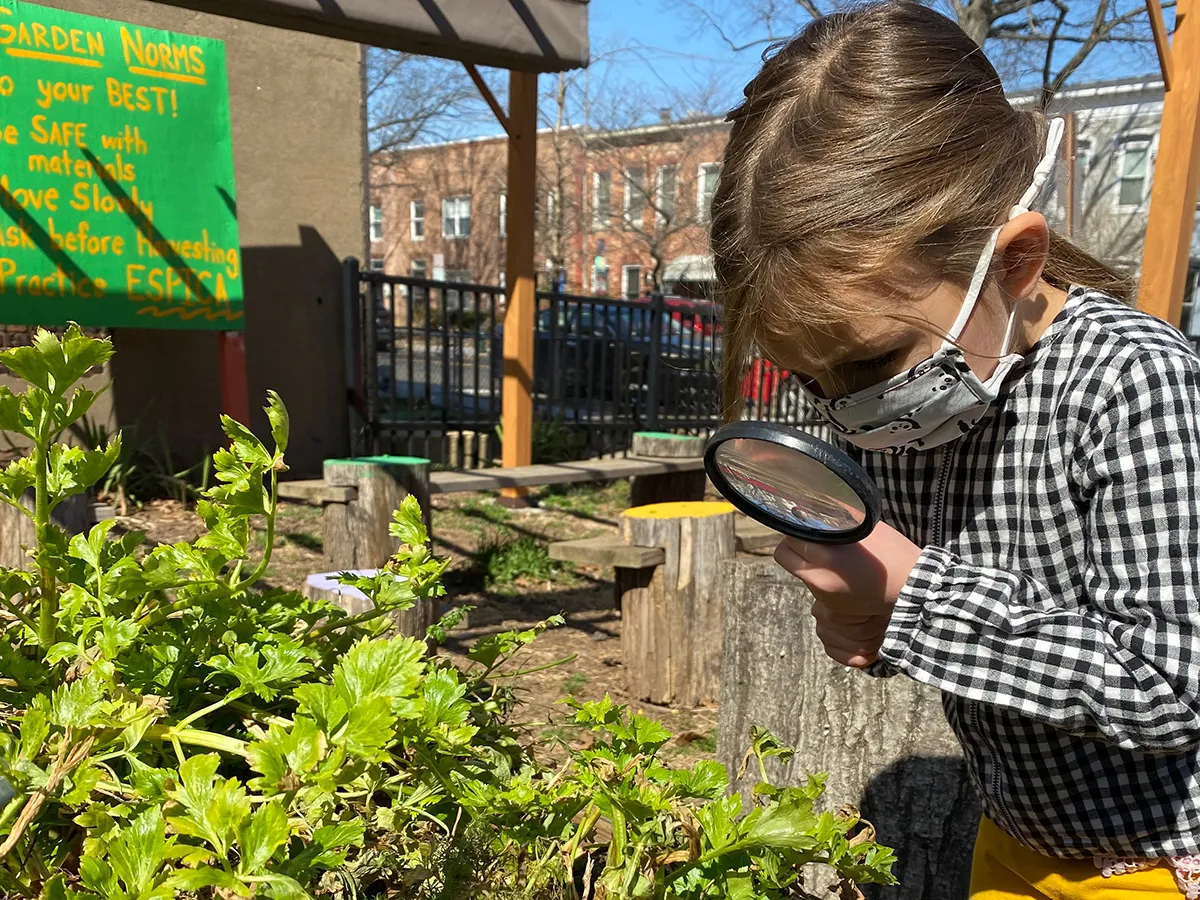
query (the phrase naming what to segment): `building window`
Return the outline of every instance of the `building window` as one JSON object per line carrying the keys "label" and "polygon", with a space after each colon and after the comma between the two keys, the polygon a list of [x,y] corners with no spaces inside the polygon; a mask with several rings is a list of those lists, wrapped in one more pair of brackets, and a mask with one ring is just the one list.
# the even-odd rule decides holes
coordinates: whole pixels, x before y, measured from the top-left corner
{"label": "building window", "polygon": [[499,234],[501,238],[506,237],[507,225],[507,193],[501,192],[499,196]]}
{"label": "building window", "polygon": [[369,260],[369,267],[370,271],[380,272],[384,271],[385,265],[384,258],[374,257]]}
{"label": "building window", "polygon": [[611,221],[611,173],[607,171],[598,171],[593,174],[593,225],[597,227],[606,227]]}
{"label": "building window", "polygon": [[624,290],[624,296],[628,299],[635,299],[641,295],[641,267],[636,265],[627,265],[622,267],[622,278]]}
{"label": "building window", "polygon": [[644,169],[639,167],[625,169],[624,178],[624,221],[627,227],[642,228],[644,220],[645,200],[645,186]]}
{"label": "building window", "polygon": [[376,204],[372,204],[370,208],[370,240],[373,242],[381,242],[384,236],[383,231],[383,209],[381,205]]}
{"label": "building window", "polygon": [[415,241],[423,240],[425,236],[425,212],[423,199],[417,199],[410,202],[411,239]]}
{"label": "building window", "polygon": [[470,237],[471,223],[471,199],[468,195],[443,199],[442,207],[442,219],[443,237],[451,239],[464,239]]}
{"label": "building window", "polygon": [[720,164],[716,163],[702,164],[698,172],[697,195],[697,217],[702,223],[710,220],[713,197],[715,193],[720,172]]}
{"label": "building window", "polygon": [[[449,310],[458,310],[463,309],[464,293],[457,289],[445,289],[445,308]],[[452,283],[470,283],[470,271],[463,269],[447,269],[446,274],[446,281]]]}
{"label": "building window", "polygon": [[608,292],[608,268],[593,268],[592,273],[592,285],[593,293],[599,295],[606,296]]}
{"label": "building window", "polygon": [[677,168],[674,164],[658,167],[656,179],[656,193],[657,219],[660,224],[670,224],[674,219],[676,212],[677,184]]}
{"label": "building window", "polygon": [[424,279],[427,277],[427,264],[425,259],[413,259],[410,264],[410,277]]}
{"label": "building window", "polygon": [[1151,163],[1151,153],[1152,139],[1145,135],[1132,135],[1119,139],[1119,145],[1117,206],[1126,209],[1140,208],[1146,199]]}

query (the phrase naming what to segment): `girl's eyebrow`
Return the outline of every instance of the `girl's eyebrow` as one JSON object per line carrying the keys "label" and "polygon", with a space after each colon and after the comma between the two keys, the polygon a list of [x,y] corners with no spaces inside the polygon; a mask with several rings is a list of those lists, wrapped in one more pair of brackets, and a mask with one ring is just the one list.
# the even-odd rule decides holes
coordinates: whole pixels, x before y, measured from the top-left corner
{"label": "girl's eyebrow", "polygon": [[873,359],[895,348],[895,343],[899,338],[909,336],[912,332],[911,326],[897,325],[880,332],[853,347],[840,345],[829,354],[814,361],[828,369]]}

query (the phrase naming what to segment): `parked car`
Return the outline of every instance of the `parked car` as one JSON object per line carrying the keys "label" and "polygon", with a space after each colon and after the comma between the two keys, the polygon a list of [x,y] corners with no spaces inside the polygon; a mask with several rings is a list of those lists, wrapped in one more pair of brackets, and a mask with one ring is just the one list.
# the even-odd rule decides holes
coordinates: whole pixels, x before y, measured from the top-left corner
{"label": "parked car", "polygon": [[708,335],[720,334],[722,330],[719,318],[720,308],[718,304],[708,301],[672,296],[664,296],[664,305],[672,319],[683,326]]}
{"label": "parked car", "polygon": [[[620,401],[636,406],[644,404],[647,390],[645,373],[651,347],[652,312],[640,306],[570,301],[557,303],[540,311],[536,321],[534,360],[534,393],[567,402]],[[678,394],[717,396],[716,351],[712,340],[700,340],[667,312],[661,316],[659,403],[668,403]],[[503,324],[494,330],[492,353],[493,367],[498,378],[503,372]]]}

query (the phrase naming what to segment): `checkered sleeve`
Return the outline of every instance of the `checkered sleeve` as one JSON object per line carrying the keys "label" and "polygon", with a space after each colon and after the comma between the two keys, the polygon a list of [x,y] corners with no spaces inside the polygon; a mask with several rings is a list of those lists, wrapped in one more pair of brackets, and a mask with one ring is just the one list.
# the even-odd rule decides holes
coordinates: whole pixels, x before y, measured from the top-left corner
{"label": "checkered sleeve", "polygon": [[1127,750],[1174,751],[1200,746],[1200,472],[1200,361],[1185,350],[1160,346],[1142,350],[1083,390],[1093,401],[1080,404],[1080,427],[1070,461],[1070,496],[1045,496],[1036,502],[1078,505],[1085,513],[1084,552],[1075,571],[1062,572],[1063,581],[1076,580],[1085,587],[1083,604],[1065,605],[1048,585],[1019,572],[978,565],[940,547],[925,548],[897,603],[880,657],[914,678],[955,695],[1009,709],[1083,737],[1109,741]]}

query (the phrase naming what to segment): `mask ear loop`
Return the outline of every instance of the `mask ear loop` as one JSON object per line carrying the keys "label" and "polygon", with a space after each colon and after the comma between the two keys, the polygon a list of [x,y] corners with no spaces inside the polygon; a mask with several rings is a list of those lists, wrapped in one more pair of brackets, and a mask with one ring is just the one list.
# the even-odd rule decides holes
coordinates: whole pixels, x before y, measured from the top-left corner
{"label": "mask ear loop", "polygon": [[[1059,149],[1065,130],[1065,119],[1055,118],[1049,123],[1045,153],[1036,168],[1030,185],[1017,204],[1010,209],[1008,221],[1027,212],[1042,192],[1056,165]],[[947,344],[956,344],[976,304],[984,282],[988,275],[1000,228],[995,228],[990,234],[974,273],[960,312],[949,332]],[[1009,316],[1000,356],[1006,355],[1010,347],[1016,319],[1015,310]]]}

